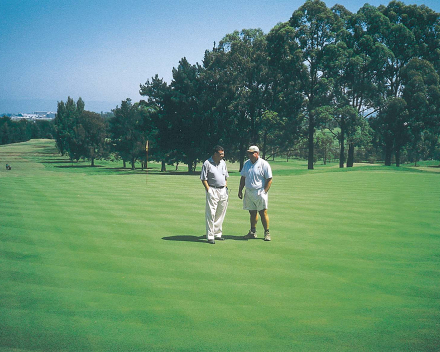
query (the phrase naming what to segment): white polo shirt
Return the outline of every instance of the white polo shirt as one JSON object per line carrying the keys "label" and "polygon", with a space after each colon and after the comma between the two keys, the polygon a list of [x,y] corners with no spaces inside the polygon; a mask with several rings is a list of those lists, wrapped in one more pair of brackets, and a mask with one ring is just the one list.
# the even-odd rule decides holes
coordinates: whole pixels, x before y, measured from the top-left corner
{"label": "white polo shirt", "polygon": [[202,181],[204,180],[208,181],[208,185],[215,187],[224,187],[226,184],[226,179],[229,177],[225,161],[221,159],[218,165],[216,165],[212,157],[205,161],[202,167],[200,178]]}
{"label": "white polo shirt", "polygon": [[254,164],[249,160],[246,161],[240,173],[241,175],[245,177],[245,185],[246,189],[260,189],[264,188],[266,180],[272,178],[272,172],[269,163],[260,157],[259,157]]}

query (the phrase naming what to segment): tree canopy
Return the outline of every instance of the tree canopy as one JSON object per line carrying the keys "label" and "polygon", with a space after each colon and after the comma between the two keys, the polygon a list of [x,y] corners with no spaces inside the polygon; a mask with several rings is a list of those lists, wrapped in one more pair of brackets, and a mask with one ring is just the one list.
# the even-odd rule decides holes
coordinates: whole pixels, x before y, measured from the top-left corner
{"label": "tree canopy", "polygon": [[[134,104],[128,98],[113,110],[114,117],[110,119],[108,137],[114,153],[125,162],[143,161],[145,157],[145,142],[149,141],[151,158],[161,162],[163,171],[166,164],[185,163],[191,173],[198,163],[206,158],[214,144],[225,145],[228,160],[244,163],[247,146],[258,143],[264,158],[278,154],[305,156],[308,161],[308,168],[312,170],[317,159],[316,152],[329,154],[329,136],[333,136],[339,147],[339,167],[353,166],[354,161],[374,152],[389,166],[394,158],[397,166],[404,160],[416,161],[422,158],[435,158],[439,155],[440,115],[440,15],[426,6],[406,5],[397,0],[377,7],[366,4],[354,14],[339,4],[329,8],[321,0],[308,0],[293,12],[289,20],[278,24],[266,34],[260,29],[245,29],[228,34],[210,50],[206,50],[202,63],[191,64],[183,57],[172,71],[172,79],[169,84],[156,75],[140,86],[140,94],[146,99]],[[70,155],[71,159],[105,157],[102,138],[91,131],[104,127],[99,117],[84,110],[84,103],[80,98],[76,103],[69,97],[66,103],[60,101],[55,121],[57,146],[61,153]]]}

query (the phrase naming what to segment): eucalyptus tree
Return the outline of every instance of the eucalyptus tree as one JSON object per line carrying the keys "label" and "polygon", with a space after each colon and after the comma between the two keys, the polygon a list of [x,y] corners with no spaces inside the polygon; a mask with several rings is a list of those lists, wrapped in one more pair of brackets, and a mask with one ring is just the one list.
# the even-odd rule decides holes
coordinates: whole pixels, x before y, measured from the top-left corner
{"label": "eucalyptus tree", "polygon": [[301,52],[301,60],[304,64],[305,75],[302,84],[301,91],[304,96],[305,108],[305,116],[307,120],[308,156],[308,169],[314,169],[314,136],[316,128],[324,122],[319,114],[317,114],[317,108],[331,104],[331,93],[333,85],[332,77],[328,72],[328,57],[327,52],[332,46],[336,45],[338,38],[337,34],[342,28],[343,24],[338,15],[333,12],[327,7],[325,3],[319,0],[308,0],[305,4],[295,11],[289,21],[289,25],[293,28],[294,32],[293,38],[297,43]]}
{"label": "eucalyptus tree", "polygon": [[375,41],[369,30],[377,18],[384,17],[376,8],[366,4],[357,13],[353,14],[340,5],[336,5],[332,9],[344,23],[343,27],[337,34],[338,40],[336,44],[329,46],[326,52],[328,59],[328,73],[333,80],[334,86],[332,92],[333,112],[332,117],[339,127],[337,137],[340,143],[340,167],[344,167],[345,157],[345,142],[349,146],[348,150],[347,167],[353,166],[355,145],[365,141],[365,138],[359,138],[359,131],[368,131],[368,125],[365,119],[378,110],[376,98],[380,81],[378,75],[382,70],[388,57],[388,50],[383,44]]}
{"label": "eucalyptus tree", "polygon": [[[411,149],[414,155],[414,161],[417,162],[420,158],[424,147],[422,142],[426,139],[429,140],[438,140],[440,133],[440,91],[439,76],[431,63],[425,60],[415,58],[410,61],[402,71],[402,80],[404,84],[402,96],[407,103],[408,119],[407,123],[411,133]],[[433,139],[429,137],[431,135],[438,137]]]}
{"label": "eucalyptus tree", "polygon": [[412,49],[415,57],[429,61],[439,73],[440,67],[440,14],[431,9],[425,5],[407,5],[400,1],[392,0],[387,6],[381,5],[378,8],[389,20],[393,26],[404,26],[406,30],[410,31],[414,39],[413,45]]}
{"label": "eucalyptus tree", "polygon": [[[384,138],[385,146],[385,165],[391,165],[391,153],[394,152],[396,159],[396,164],[400,166],[400,157],[402,149],[405,145],[404,140],[408,141],[406,131],[418,124],[410,123],[408,119],[412,118],[404,107],[408,106],[408,102],[402,102],[405,85],[403,74],[405,68],[413,58],[425,58],[431,61],[438,67],[438,58],[440,54],[438,47],[439,42],[438,31],[439,14],[437,14],[425,6],[406,5],[398,1],[392,1],[386,6],[379,6],[378,10],[383,14],[383,20],[380,27],[374,29],[373,32],[379,42],[383,43],[391,51],[385,66],[381,73],[382,83],[377,95],[382,99],[381,105],[386,108],[378,114],[378,119],[383,118],[387,120],[392,117],[396,118],[395,123],[390,124],[384,121],[383,126],[395,127],[395,138]],[[387,135],[392,134],[394,131],[380,131]],[[397,111],[392,111],[393,107]]]}
{"label": "eucalyptus tree", "polygon": [[290,26],[288,22],[277,24],[267,35],[267,46],[270,87],[270,101],[268,105],[269,110],[264,116],[265,118],[273,116],[273,112],[277,114],[277,119],[271,118],[273,129],[275,129],[276,134],[270,144],[276,147],[282,151],[289,151],[302,137],[301,133],[305,115],[305,98],[302,92],[302,83],[307,80],[307,70],[302,58],[302,51],[298,43],[295,39],[295,30]]}
{"label": "eucalyptus tree", "polygon": [[240,161],[240,169],[244,163],[245,153],[248,146],[259,142],[259,129],[262,122],[263,112],[267,110],[268,92],[270,88],[267,73],[266,36],[261,29],[245,29],[240,32],[236,31],[224,37],[210,57],[205,58],[205,66],[208,71],[216,72],[226,76],[227,80],[222,86],[222,92],[219,96],[220,100],[219,104],[222,108],[216,110],[222,113],[222,119],[228,120],[228,128],[224,140],[230,150],[237,150],[233,158]]}
{"label": "eucalyptus tree", "polygon": [[131,169],[135,170],[135,165],[136,161],[144,159],[146,142],[147,139],[146,132],[143,128],[143,121],[144,117],[142,113],[142,109],[139,103],[132,104],[131,99],[128,98],[113,110],[114,117],[109,120],[110,127],[110,134],[114,152],[117,153],[124,163],[124,168],[127,161],[131,163]]}
{"label": "eucalyptus tree", "polygon": [[413,50],[413,55],[400,71],[400,76],[402,88],[399,96],[403,97],[407,104],[409,121],[406,121],[411,133],[411,147],[417,161],[417,149],[422,148],[421,142],[430,132],[438,133],[438,110],[440,106],[438,96],[438,75],[440,71],[440,14],[424,5],[406,5],[399,1],[392,1],[385,7],[383,6],[379,8],[394,26],[404,26],[411,34],[414,39]]}

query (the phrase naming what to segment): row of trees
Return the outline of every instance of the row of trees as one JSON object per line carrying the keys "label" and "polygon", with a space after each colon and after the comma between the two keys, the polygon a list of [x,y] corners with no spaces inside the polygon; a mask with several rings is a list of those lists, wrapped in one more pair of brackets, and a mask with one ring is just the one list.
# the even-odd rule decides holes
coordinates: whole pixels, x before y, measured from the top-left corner
{"label": "row of trees", "polygon": [[[205,157],[213,145],[220,143],[226,147],[228,159],[243,164],[247,147],[251,144],[259,144],[264,158],[273,153],[290,155],[302,146],[307,150],[308,168],[313,170],[317,146],[328,144],[328,134],[316,133],[324,129],[332,134],[340,144],[339,159],[341,167],[353,165],[356,148],[377,148],[381,150],[386,165],[390,165],[394,156],[396,166],[400,165],[403,152],[410,153],[413,160],[438,157],[440,126],[440,15],[425,6],[407,5],[394,0],[386,6],[374,7],[366,4],[355,14],[339,5],[329,8],[321,0],[307,0],[292,16],[288,22],[277,24],[267,35],[258,29],[241,30],[227,35],[211,50],[206,51],[202,64],[191,65],[184,57],[173,71],[173,79],[169,85],[156,75],[140,86],[140,93],[146,99],[134,104],[128,99],[114,110],[114,117],[109,120],[108,136],[101,136],[121,159],[132,163],[145,157],[145,142],[150,141],[150,157],[165,164],[184,162],[190,171]],[[93,152],[79,149],[75,136],[81,136],[80,140],[92,140],[96,129],[86,125],[86,120],[93,119],[92,113],[85,112],[82,100],[75,103],[69,98],[68,102],[59,104],[56,122],[58,148],[75,158],[89,154],[95,157],[106,149],[93,146]],[[76,116],[77,125],[68,124]]]}
{"label": "row of trees", "polygon": [[53,138],[54,128],[53,124],[50,121],[44,120],[31,121],[23,119],[17,120],[12,120],[9,116],[4,116],[0,118],[0,145],[27,141],[31,139],[35,139],[46,138],[51,139]]}

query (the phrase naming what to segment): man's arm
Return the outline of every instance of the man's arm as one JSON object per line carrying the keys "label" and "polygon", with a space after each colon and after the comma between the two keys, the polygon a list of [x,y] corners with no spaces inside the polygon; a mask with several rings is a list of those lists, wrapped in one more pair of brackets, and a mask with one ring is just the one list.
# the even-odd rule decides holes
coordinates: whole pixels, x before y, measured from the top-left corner
{"label": "man's arm", "polygon": [[266,183],[264,189],[265,193],[269,193],[268,192],[271,186],[272,182],[272,178],[268,178],[270,179],[266,179]]}
{"label": "man's arm", "polygon": [[210,187],[209,186],[207,180],[203,180],[201,181],[203,185],[205,188],[206,192],[208,192]]}
{"label": "man's arm", "polygon": [[243,197],[242,191],[245,185],[245,177],[243,176],[241,176],[239,188],[238,195],[238,196],[241,200]]}

